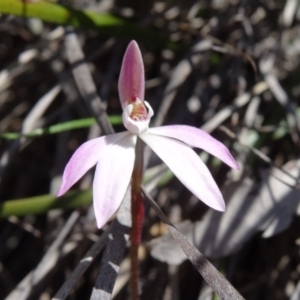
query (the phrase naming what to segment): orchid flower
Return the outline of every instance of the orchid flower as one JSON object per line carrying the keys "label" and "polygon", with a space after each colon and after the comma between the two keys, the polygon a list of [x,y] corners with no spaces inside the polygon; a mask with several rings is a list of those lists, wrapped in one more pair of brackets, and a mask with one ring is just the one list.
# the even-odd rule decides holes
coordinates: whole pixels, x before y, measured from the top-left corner
{"label": "orchid flower", "polygon": [[122,64],[118,85],[119,95],[123,111],[122,119],[127,131],[93,139],[82,144],[75,152],[68,163],[64,171],[62,184],[58,196],[63,195],[74,184],[91,168],[97,164],[93,184],[93,203],[97,224],[100,229],[116,211],[119,207],[129,185],[135,161],[135,146],[138,137],[142,140],[155,152],[177,177],[195,196],[214,209],[221,211],[225,211],[225,205],[222,195],[209,170],[199,157],[190,147],[196,147],[204,150],[218,158],[232,168],[239,169],[238,165],[226,147],[207,133],[194,127],[182,125],[175,125],[149,128],[149,122],[154,113],[149,103],[144,100],[145,81],[144,76],[144,67],[140,50],[136,42],[132,40],[127,48]]}

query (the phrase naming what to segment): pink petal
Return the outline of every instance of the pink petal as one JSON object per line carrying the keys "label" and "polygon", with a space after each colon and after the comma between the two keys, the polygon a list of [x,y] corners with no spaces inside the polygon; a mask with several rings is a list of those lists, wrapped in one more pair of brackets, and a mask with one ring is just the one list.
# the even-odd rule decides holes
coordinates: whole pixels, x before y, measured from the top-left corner
{"label": "pink petal", "polygon": [[145,88],[144,86],[145,82],[144,75],[144,67],[142,58],[140,50],[137,43],[135,41],[131,41],[128,46],[124,56],[120,73],[118,87],[119,91],[119,95],[121,103],[123,109],[127,106],[129,101],[133,98],[139,97],[138,98],[143,101],[144,99],[144,92]]}
{"label": "pink petal", "polygon": [[70,187],[74,184],[91,168],[97,163],[102,151],[110,144],[114,143],[118,141],[128,134],[128,132],[121,132],[123,133],[114,134],[97,138],[86,142],[79,147],[75,152],[71,158],[66,166],[64,171],[62,184],[59,191],[57,196],[60,196],[70,189]]}
{"label": "pink petal", "polygon": [[220,159],[229,166],[234,169],[240,169],[237,163],[230,153],[228,149],[224,144],[220,142],[204,131],[194,127],[182,125],[174,125],[172,126],[167,126],[152,128],[148,130],[149,133],[157,135],[164,136],[172,138],[177,139],[193,147],[196,147],[202,149]]}
{"label": "pink petal", "polygon": [[221,193],[208,169],[202,161],[192,149],[188,146],[179,141],[169,138],[147,133],[139,135],[167,165],[183,184],[197,197],[209,206],[220,211],[225,211],[225,204]]}
{"label": "pink petal", "polygon": [[130,134],[115,144],[105,147],[100,154],[99,161],[97,165],[93,185],[93,197],[94,209],[98,227],[101,228],[116,211],[120,205],[125,194],[130,181],[133,169],[135,156],[135,152],[136,136]]}

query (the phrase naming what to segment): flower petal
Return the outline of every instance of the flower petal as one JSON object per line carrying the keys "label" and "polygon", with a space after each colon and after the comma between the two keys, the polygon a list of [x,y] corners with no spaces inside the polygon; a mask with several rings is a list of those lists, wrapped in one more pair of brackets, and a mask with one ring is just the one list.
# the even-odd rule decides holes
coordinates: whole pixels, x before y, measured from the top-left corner
{"label": "flower petal", "polygon": [[62,184],[59,191],[57,196],[60,196],[70,189],[70,187],[74,184],[91,168],[96,164],[103,150],[108,145],[117,142],[125,136],[129,134],[128,132],[121,132],[123,133],[114,134],[97,138],[86,142],[79,147],[75,152],[69,161],[65,168],[63,176]]}
{"label": "flower petal", "polygon": [[134,97],[138,97],[142,102],[144,99],[145,82],[144,75],[144,67],[141,53],[137,43],[135,41],[131,41],[126,50],[123,60],[119,78],[118,86],[119,92],[119,96],[123,110],[127,106],[129,101]]}
{"label": "flower petal", "polygon": [[220,211],[225,211],[225,204],[221,193],[207,167],[192,149],[188,146],[179,141],[169,138],[151,134],[146,133],[140,135],[140,138],[146,142],[167,165],[183,184],[197,197],[209,206]]}
{"label": "flower petal", "polygon": [[220,159],[229,166],[234,169],[240,169],[237,163],[230,153],[228,149],[224,144],[220,142],[204,131],[194,127],[182,125],[170,125],[172,126],[167,126],[151,128],[147,131],[152,134],[169,137],[172,138],[177,139],[193,147],[196,147],[202,149]]}
{"label": "flower petal", "polygon": [[130,181],[133,169],[135,156],[135,152],[136,136],[128,134],[126,137],[114,144],[106,147],[103,150],[100,154],[99,161],[97,165],[93,185],[93,197],[94,209],[98,227],[101,228],[118,208],[120,205]]}

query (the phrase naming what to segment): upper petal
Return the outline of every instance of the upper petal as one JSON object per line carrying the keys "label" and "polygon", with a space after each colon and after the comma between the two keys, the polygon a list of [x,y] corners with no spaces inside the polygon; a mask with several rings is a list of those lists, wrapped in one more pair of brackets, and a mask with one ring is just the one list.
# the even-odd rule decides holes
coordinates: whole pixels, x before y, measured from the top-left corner
{"label": "upper petal", "polygon": [[225,211],[225,204],[222,195],[211,174],[207,167],[192,149],[188,146],[179,141],[173,139],[152,134],[146,133],[139,135],[156,153],[168,166],[183,184],[197,197],[209,206],[220,211]]}
{"label": "upper petal", "polygon": [[123,138],[129,134],[128,132],[121,132],[123,133],[114,134],[93,139],[84,143],[76,150],[66,166],[63,174],[63,178],[61,186],[57,196],[60,196],[66,192],[74,184],[91,168],[96,164],[102,152],[108,145],[116,142]]}
{"label": "upper petal", "polygon": [[130,181],[133,169],[135,156],[135,152],[136,136],[128,134],[126,137],[114,144],[107,147],[100,153],[93,184],[93,197],[94,209],[98,227],[101,228],[118,208],[120,205]]}
{"label": "upper petal", "polygon": [[144,67],[141,53],[137,43],[135,41],[131,41],[128,46],[124,56],[120,73],[119,80],[118,84],[119,96],[123,110],[128,104],[128,103],[132,97],[137,97],[143,101],[144,99],[145,82],[144,75]]}
{"label": "upper petal", "polygon": [[220,142],[204,131],[194,127],[183,125],[170,125],[172,126],[167,126],[151,128],[147,132],[157,135],[164,136],[172,138],[177,139],[193,147],[196,147],[202,149],[220,159],[229,166],[234,169],[240,169],[237,163],[230,153],[228,149],[224,144]]}

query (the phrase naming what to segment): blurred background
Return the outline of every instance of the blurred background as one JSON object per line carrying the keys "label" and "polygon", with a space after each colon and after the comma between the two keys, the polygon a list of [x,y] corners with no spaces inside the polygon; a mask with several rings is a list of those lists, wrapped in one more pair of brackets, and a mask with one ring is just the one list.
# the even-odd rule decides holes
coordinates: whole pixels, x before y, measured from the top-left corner
{"label": "blurred background", "polygon": [[[300,299],[300,195],[299,186],[300,106],[300,6],[297,0],[280,1],[266,0],[159,1],[93,0],[60,1],[0,0],[0,254],[0,299],[52,299],[94,244],[98,245],[88,269],[71,284],[75,291],[66,293],[67,299],[89,299],[96,280],[110,223],[101,230],[97,229],[92,207],[91,187],[93,170],[84,177],[65,198],[55,199],[64,166],[77,147],[87,140],[108,132],[97,124],[103,121],[101,111],[105,108],[116,133],[124,130],[120,117],[122,112],[118,97],[117,84],[122,58],[130,40],[135,39],[140,46],[145,66],[146,88],[145,97],[154,109],[153,126],[165,124],[185,124],[201,128],[226,144],[240,165],[240,171],[231,170],[215,158],[196,150],[211,171],[224,196],[227,206],[225,214],[210,210],[186,189],[154,154],[150,154],[145,173],[145,186],[168,217],[235,287],[247,299]],[[142,243],[140,249],[142,299],[218,299],[169,235],[166,228],[147,204]],[[124,253],[112,295],[113,299],[128,299],[129,261],[127,248]]]}

